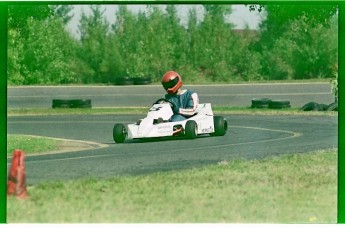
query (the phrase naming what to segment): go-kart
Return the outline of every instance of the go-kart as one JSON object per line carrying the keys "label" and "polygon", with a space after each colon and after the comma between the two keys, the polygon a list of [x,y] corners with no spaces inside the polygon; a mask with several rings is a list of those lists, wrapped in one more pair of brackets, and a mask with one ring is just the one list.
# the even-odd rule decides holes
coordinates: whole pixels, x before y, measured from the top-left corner
{"label": "go-kart", "polygon": [[127,124],[127,129],[123,123],[116,123],[113,128],[113,138],[116,143],[123,143],[126,139],[144,139],[174,136],[178,136],[185,137],[189,139],[194,139],[201,135],[208,134],[212,136],[222,136],[226,134],[228,126],[227,121],[223,116],[214,116],[210,103],[199,104],[196,111],[196,114],[183,121],[171,122],[170,119],[174,113],[173,112],[174,104],[163,98],[159,98],[149,110],[146,117],[132,124]]}

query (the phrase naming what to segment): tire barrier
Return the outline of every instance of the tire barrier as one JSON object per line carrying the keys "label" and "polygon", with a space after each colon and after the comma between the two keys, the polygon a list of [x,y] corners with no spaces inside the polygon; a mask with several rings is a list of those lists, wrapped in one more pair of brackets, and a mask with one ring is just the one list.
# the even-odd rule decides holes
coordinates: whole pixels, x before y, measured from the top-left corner
{"label": "tire barrier", "polygon": [[290,101],[284,100],[271,100],[269,104],[269,108],[272,109],[276,109],[291,108]]}
{"label": "tire barrier", "polygon": [[130,77],[118,77],[116,80],[116,84],[119,85],[134,85],[134,79]]}
{"label": "tire barrier", "polygon": [[335,103],[330,103],[332,104],[328,105],[326,110],[329,111],[338,111],[338,102],[333,102]]}
{"label": "tire barrier", "polygon": [[291,108],[290,101],[282,100],[272,100],[268,98],[261,98],[259,99],[252,99],[251,109],[252,108],[265,108],[276,109]]}
{"label": "tire barrier", "polygon": [[152,83],[150,82],[152,82],[150,77],[135,77],[134,80],[134,85],[147,85]]}
{"label": "tire barrier", "polygon": [[151,84],[151,82],[152,82],[150,77],[131,77],[125,76],[123,77],[118,77],[116,80],[116,84],[119,85],[144,85]]}
{"label": "tire barrier", "polygon": [[262,98],[260,99],[252,99],[251,109],[252,108],[268,108],[269,106],[269,104],[271,100],[267,98]]}
{"label": "tire barrier", "polygon": [[318,103],[314,102],[310,102],[306,104],[301,108],[301,111],[320,111],[320,107]]}
{"label": "tire barrier", "polygon": [[320,104],[316,102],[308,102],[299,110],[304,111],[338,111],[338,103],[336,102],[329,104],[331,105],[324,104]]}
{"label": "tire barrier", "polygon": [[[280,109],[291,108],[291,106],[290,101],[284,100],[272,100],[268,98],[256,98],[251,100],[251,108],[256,108],[260,109],[265,108],[276,109]],[[338,111],[338,102],[334,102],[328,105],[326,104],[321,104],[313,101],[307,103],[300,108],[301,111]]]}
{"label": "tire barrier", "polygon": [[91,101],[91,99],[73,99],[69,100],[63,99],[53,99],[52,102],[52,108],[92,108]]}
{"label": "tire barrier", "polygon": [[71,107],[70,100],[57,99],[53,99],[52,102],[52,108],[69,108]]}

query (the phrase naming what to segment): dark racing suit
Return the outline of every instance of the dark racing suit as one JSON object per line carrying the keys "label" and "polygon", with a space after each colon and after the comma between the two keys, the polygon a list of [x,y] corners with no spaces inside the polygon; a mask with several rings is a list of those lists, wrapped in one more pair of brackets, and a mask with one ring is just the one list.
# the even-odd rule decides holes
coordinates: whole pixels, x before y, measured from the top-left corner
{"label": "dark racing suit", "polygon": [[173,110],[174,114],[171,118],[171,121],[174,122],[178,121],[182,121],[196,114],[196,110],[199,103],[199,101],[197,93],[195,93],[189,90],[182,90],[182,91],[176,94],[167,94],[166,93],[165,98],[174,104]]}

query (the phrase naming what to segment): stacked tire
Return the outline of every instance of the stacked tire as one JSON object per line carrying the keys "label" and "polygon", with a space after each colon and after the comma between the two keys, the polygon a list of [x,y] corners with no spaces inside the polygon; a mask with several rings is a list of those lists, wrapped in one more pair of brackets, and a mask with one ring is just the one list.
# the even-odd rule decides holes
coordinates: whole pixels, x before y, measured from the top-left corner
{"label": "stacked tire", "polygon": [[333,102],[335,103],[331,103],[331,104],[327,106],[327,111],[338,111],[338,102]]}
{"label": "stacked tire", "polygon": [[252,108],[257,108],[261,109],[263,108],[278,109],[291,108],[291,106],[290,101],[284,100],[272,100],[268,98],[263,98],[259,99],[252,99],[251,109]]}
{"label": "stacked tire", "polygon": [[328,105],[326,104],[320,104],[316,102],[309,102],[302,106],[301,111],[338,111],[338,102],[334,102]]}
{"label": "stacked tire", "polygon": [[269,106],[269,104],[271,100],[267,98],[263,98],[261,99],[252,99],[251,109],[252,108],[268,108]]}
{"label": "stacked tire", "polygon": [[151,78],[149,77],[135,77],[134,80],[134,85],[146,85],[151,84]]}
{"label": "stacked tire", "polygon": [[92,108],[91,101],[91,99],[53,99],[52,102],[52,108]]}
{"label": "stacked tire", "polygon": [[134,85],[134,79],[130,77],[124,76],[126,77],[118,77],[116,80],[116,84],[119,85]]}
{"label": "stacked tire", "polygon": [[269,104],[269,108],[272,109],[278,109],[291,108],[290,101],[284,100],[272,100]]}
{"label": "stacked tire", "polygon": [[52,102],[52,108],[70,108],[71,105],[69,100],[59,99],[53,99]]}
{"label": "stacked tire", "polygon": [[73,99],[75,100],[71,100],[71,108],[92,108],[91,101],[90,99]]}
{"label": "stacked tire", "polygon": [[146,85],[151,83],[151,78],[149,77],[131,77],[126,76],[122,77],[118,77],[116,80],[116,84],[119,85]]}

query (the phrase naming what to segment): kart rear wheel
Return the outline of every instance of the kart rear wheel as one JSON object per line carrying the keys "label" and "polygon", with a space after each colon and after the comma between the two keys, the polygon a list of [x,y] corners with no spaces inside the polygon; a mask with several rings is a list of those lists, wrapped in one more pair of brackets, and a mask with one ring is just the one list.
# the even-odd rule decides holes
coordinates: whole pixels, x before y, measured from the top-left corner
{"label": "kart rear wheel", "polygon": [[115,124],[113,130],[113,138],[116,143],[123,143],[125,141],[127,134],[127,132],[125,126],[122,124]]}
{"label": "kart rear wheel", "polygon": [[198,133],[197,124],[194,120],[189,120],[186,122],[185,129],[185,134],[188,139],[193,139],[197,138]]}
{"label": "kart rear wheel", "polygon": [[227,121],[224,117],[220,116],[214,116],[214,128],[215,132],[210,134],[212,136],[224,136],[226,134],[228,127]]}

